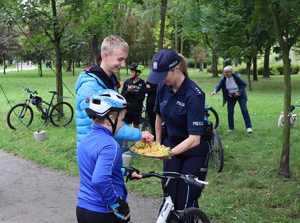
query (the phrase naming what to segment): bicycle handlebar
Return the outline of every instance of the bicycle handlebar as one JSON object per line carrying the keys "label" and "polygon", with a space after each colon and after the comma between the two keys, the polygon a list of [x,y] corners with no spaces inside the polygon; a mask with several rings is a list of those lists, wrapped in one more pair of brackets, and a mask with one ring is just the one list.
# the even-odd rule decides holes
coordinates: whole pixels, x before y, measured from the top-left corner
{"label": "bicycle handlebar", "polygon": [[201,187],[208,184],[208,182],[204,181],[201,180],[197,177],[193,175],[183,174],[175,172],[166,172],[158,173],[154,172],[151,172],[147,173],[143,173],[142,175],[143,177],[141,178],[146,178],[155,177],[161,179],[180,179],[184,181],[185,183],[196,186]]}
{"label": "bicycle handlebar", "polygon": [[26,93],[34,95],[37,95],[39,93],[35,90],[32,90],[28,88],[26,88],[24,89]]}

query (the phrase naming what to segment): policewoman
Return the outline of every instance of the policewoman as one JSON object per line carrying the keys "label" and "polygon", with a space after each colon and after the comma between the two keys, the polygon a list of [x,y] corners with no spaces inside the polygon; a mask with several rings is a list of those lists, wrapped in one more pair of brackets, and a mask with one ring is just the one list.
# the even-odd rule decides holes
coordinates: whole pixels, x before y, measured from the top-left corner
{"label": "policewoman", "polygon": [[[152,72],[149,77],[149,82],[158,84],[156,103],[154,109],[156,113],[156,141],[171,148],[171,159],[164,160],[163,171],[172,171],[187,174],[192,174],[198,176],[201,181],[205,179],[207,171],[207,164],[208,142],[204,139],[205,129],[204,125],[205,107],[205,93],[188,77],[187,66],[185,59],[174,51],[165,49],[160,51],[153,56]],[[168,185],[176,209],[181,210],[187,207],[198,207],[198,200],[202,189],[194,186],[187,186],[184,182],[171,180]],[[165,123],[166,131],[166,135],[162,140],[162,123]]]}

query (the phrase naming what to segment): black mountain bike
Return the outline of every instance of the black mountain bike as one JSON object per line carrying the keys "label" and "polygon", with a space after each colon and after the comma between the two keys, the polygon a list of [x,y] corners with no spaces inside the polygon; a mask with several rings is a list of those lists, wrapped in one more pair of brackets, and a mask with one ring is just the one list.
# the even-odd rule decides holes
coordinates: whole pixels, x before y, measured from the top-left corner
{"label": "black mountain bike", "polygon": [[203,211],[198,208],[194,208],[192,207],[181,210],[174,210],[174,204],[172,200],[170,195],[168,194],[167,187],[168,182],[172,179],[181,180],[187,184],[187,188],[190,185],[194,185],[199,187],[203,187],[208,183],[200,180],[195,176],[191,175],[186,175],[175,172],[164,172],[160,173],[150,172],[143,174],[143,178],[155,177],[163,180],[164,184],[163,183],[164,196],[163,203],[156,221],[156,223],[167,223],[165,222],[172,223],[210,223],[209,219]]}
{"label": "black mountain bike", "polygon": [[218,171],[216,172],[222,172],[224,165],[224,148],[222,143],[221,138],[217,130],[219,126],[219,118],[218,114],[214,108],[212,107],[206,107],[206,111],[205,111],[208,121],[209,125],[211,125],[212,136],[210,140],[209,141],[210,148],[209,155],[209,165],[215,169]]}
{"label": "black mountain bike", "polygon": [[55,104],[54,101],[55,97],[57,97],[57,91],[49,91],[52,95],[50,103],[46,102],[40,97],[38,95],[37,91],[26,88],[25,91],[28,96],[25,102],[14,105],[10,110],[7,115],[7,124],[11,129],[16,130],[22,126],[29,127],[33,121],[34,115],[33,108],[29,105],[31,104],[36,107],[39,112],[41,113],[41,117],[45,124],[51,122],[54,126],[59,127],[64,127],[71,123],[73,117],[74,111],[73,113],[73,108],[69,103],[64,101]]}

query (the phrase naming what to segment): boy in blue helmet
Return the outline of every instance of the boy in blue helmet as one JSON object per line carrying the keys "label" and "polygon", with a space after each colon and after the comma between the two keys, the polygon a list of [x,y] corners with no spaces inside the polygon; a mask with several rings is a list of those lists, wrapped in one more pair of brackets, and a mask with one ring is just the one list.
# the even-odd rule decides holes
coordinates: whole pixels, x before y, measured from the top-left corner
{"label": "boy in blue helmet", "polygon": [[123,96],[113,90],[107,89],[101,91],[90,98],[86,112],[93,121],[92,129],[88,135],[82,139],[77,148],[77,157],[80,179],[80,186],[78,194],[78,200],[76,212],[78,223],[121,223],[128,222],[130,218],[130,214],[129,207],[126,200],[127,196],[127,192],[123,177],[124,175],[131,179],[142,178],[134,168],[122,168],[122,155],[120,147],[116,140],[114,139],[114,135],[118,130],[126,113],[127,102]]}

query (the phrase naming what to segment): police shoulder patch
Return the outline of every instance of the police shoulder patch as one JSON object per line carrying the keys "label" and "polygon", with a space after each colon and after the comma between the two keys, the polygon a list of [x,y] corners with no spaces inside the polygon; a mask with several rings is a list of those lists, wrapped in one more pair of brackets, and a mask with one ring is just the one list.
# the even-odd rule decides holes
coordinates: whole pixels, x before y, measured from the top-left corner
{"label": "police shoulder patch", "polygon": [[202,95],[203,94],[202,90],[198,87],[197,86],[193,86],[192,89],[195,94],[196,92],[196,95]]}

